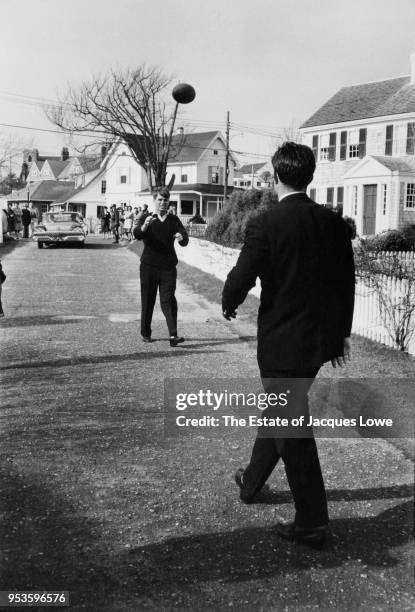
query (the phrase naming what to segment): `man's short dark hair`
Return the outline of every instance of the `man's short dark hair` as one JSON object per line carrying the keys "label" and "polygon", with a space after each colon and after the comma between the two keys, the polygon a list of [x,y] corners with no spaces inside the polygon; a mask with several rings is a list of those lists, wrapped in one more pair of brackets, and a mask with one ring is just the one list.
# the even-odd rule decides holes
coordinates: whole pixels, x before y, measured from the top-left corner
{"label": "man's short dark hair", "polygon": [[305,188],[312,181],[314,172],[316,166],[313,151],[307,146],[292,142],[285,142],[277,150],[273,156],[272,161],[276,182],[280,181],[291,188],[301,190]]}
{"label": "man's short dark hair", "polygon": [[170,197],[170,193],[167,187],[163,187],[165,188],[161,188],[154,191],[152,195],[153,195],[153,199],[155,199],[160,195],[166,199],[169,199]]}

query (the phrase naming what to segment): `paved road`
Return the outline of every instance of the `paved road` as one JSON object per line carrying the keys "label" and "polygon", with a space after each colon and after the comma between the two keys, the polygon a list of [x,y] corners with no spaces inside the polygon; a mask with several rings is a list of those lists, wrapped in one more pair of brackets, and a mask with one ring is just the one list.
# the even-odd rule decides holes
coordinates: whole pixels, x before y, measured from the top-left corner
{"label": "paved road", "polygon": [[414,465],[396,448],[384,440],[319,440],[328,493],[335,547],[320,554],[281,542],[272,530],[277,514],[289,519],[292,509],[283,470],[277,470],[259,504],[240,505],[232,480],[232,472],[247,461],[251,432],[213,438],[203,435],[166,441],[160,436],[165,377],[256,377],[254,326],[240,323],[231,326],[221,319],[218,307],[179,282],[180,328],[188,341],[180,349],[170,349],[164,320],[157,306],[151,346],[139,342],[138,258],[131,250],[91,238],[84,250],[64,248],[36,249],[34,243],[22,243],[3,260],[8,277],[4,290],[5,319],[1,322],[2,442],[0,471],[3,508],[4,561],[2,588],[68,588],[72,594],[72,610],[128,611],[143,610],[222,610],[233,608],[252,610],[413,610],[411,562],[411,486]]}

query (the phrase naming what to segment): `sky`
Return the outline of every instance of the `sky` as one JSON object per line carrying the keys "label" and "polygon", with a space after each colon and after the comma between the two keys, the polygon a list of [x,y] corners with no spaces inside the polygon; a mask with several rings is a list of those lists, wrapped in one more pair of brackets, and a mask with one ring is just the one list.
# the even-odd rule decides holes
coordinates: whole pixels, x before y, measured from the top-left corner
{"label": "sky", "polygon": [[[180,120],[189,130],[224,129],[227,110],[231,121],[231,148],[241,152],[238,159],[243,163],[267,159],[275,149],[277,139],[288,127],[303,122],[342,86],[408,75],[410,71],[410,54],[415,51],[415,0],[180,0],[19,0],[2,0],[0,4],[0,75],[0,137],[11,137],[38,148],[42,154],[59,154],[67,139],[62,135],[43,131],[56,129],[46,118],[41,105],[32,98],[56,99],[65,94],[69,84],[75,86],[97,74],[103,74],[110,68],[133,67],[143,63],[159,67],[173,78],[172,84],[190,82],[196,90],[196,100],[186,107]],[[29,126],[31,130],[4,126]]]}

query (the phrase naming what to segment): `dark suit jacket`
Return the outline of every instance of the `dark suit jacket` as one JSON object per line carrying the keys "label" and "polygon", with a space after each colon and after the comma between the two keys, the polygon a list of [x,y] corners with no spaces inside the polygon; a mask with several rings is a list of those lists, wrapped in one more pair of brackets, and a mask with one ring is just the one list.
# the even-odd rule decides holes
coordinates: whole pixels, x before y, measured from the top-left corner
{"label": "dark suit jacket", "polygon": [[223,308],[233,310],[241,304],[259,276],[262,288],[258,319],[258,361],[261,371],[305,369],[321,365],[332,358],[343,354],[343,340],[351,334],[355,286],[353,254],[348,226],[341,217],[309,199],[307,195],[302,193],[288,196],[270,210],[259,215],[248,223],[245,241],[236,265],[228,275],[223,291],[222,300]]}

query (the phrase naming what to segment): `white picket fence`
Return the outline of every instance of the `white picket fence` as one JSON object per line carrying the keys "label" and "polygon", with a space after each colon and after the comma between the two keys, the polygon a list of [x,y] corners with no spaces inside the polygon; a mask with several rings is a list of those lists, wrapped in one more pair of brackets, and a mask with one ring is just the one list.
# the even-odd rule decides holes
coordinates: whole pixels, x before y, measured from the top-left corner
{"label": "white picket fence", "polygon": [[[406,293],[408,289],[408,280],[383,275],[378,278],[383,285],[385,293],[388,297],[389,304],[394,305],[394,313],[382,314],[377,293],[371,288],[365,285],[362,281],[358,280],[355,295],[355,306],[353,322],[353,332],[396,349],[393,334],[393,324],[390,317],[399,318],[400,300]],[[407,271],[415,275],[415,252],[390,252],[375,256],[382,258],[383,262],[391,261],[391,265],[394,259],[398,258],[400,263]],[[415,332],[409,339],[407,350],[409,354],[415,355]],[[413,315],[409,326],[413,329],[415,325],[415,315]],[[414,285],[412,284],[412,294],[415,290]],[[411,301],[415,299],[414,294]]]}
{"label": "white picket fence", "polygon": [[[240,251],[234,248],[226,247],[201,239],[193,238],[186,249],[176,249],[179,259],[208,273],[212,274],[222,281],[226,279],[228,273],[235,264]],[[353,320],[353,332],[373,340],[384,344],[389,347],[396,348],[395,344],[382,320],[376,293],[359,281],[356,286],[354,319]],[[389,277],[382,277],[393,301],[398,300],[404,290],[407,281]],[[404,253],[383,253],[381,257],[392,261],[394,257],[399,257],[400,262],[409,270],[415,271],[415,252]],[[415,333],[409,342],[408,353],[415,356]],[[258,280],[256,287],[250,292],[258,298],[260,295],[260,284]]]}

